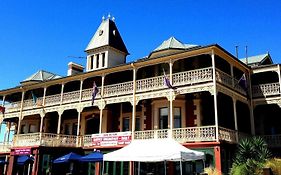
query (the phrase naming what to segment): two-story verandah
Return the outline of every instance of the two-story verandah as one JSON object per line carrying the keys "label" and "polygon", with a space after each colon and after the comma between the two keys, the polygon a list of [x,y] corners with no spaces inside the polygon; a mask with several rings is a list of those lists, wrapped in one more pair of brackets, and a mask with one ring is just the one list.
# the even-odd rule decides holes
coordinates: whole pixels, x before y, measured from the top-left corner
{"label": "two-story verandah", "polygon": [[[247,97],[245,91],[238,85],[238,81],[243,74],[249,75],[249,68],[236,59],[217,44],[203,47],[198,47],[177,53],[167,53],[138,61],[133,63],[67,77],[6,90],[0,92],[1,96],[7,107],[4,117],[7,122],[14,121],[17,126],[17,132],[15,136],[10,155],[8,172],[11,173],[14,165],[15,159],[12,152],[15,148],[30,147],[35,158],[33,169],[33,174],[40,174],[44,169],[42,162],[45,154],[57,157],[61,149],[55,150],[54,148],[65,147],[90,150],[96,148],[103,150],[103,147],[95,147],[91,145],[91,135],[97,133],[131,131],[133,139],[167,138],[170,130],[173,138],[190,148],[206,150],[214,157],[213,164],[219,169],[227,169],[229,163],[221,161],[230,158],[233,144],[237,143],[239,136],[238,132],[249,134],[254,131],[253,113],[251,109],[251,96]],[[176,90],[169,89],[164,84],[163,68],[171,81]],[[92,86],[94,80],[99,88],[99,92],[92,106]],[[33,104],[32,93],[36,95],[37,101],[41,100],[42,104]]]}

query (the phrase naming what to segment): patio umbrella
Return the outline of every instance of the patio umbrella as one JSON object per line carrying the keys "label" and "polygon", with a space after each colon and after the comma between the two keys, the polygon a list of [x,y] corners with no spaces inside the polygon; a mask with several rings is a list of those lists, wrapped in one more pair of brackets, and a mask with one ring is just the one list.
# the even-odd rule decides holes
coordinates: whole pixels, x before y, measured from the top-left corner
{"label": "patio umbrella", "polygon": [[22,155],[24,156],[19,156],[17,159],[17,164],[19,165],[23,165],[29,162],[31,162],[35,160],[31,157],[27,155]]}
{"label": "patio umbrella", "polygon": [[99,162],[103,161],[103,154],[100,152],[93,152],[89,154],[80,158],[80,161],[85,162]]}
{"label": "patio umbrella", "polygon": [[75,161],[78,161],[81,157],[81,156],[75,153],[71,152],[71,153],[65,155],[54,160],[53,163],[67,163]]}

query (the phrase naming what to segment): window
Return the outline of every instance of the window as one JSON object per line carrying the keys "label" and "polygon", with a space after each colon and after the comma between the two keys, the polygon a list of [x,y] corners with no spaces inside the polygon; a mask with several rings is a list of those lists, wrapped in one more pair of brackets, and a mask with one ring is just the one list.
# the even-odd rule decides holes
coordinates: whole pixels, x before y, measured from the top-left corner
{"label": "window", "polygon": [[64,134],[69,135],[70,135],[71,131],[70,133],[71,127],[70,129],[70,124],[65,124],[64,127]]}
{"label": "window", "polygon": [[36,125],[34,124],[30,124],[29,127],[29,133],[33,133],[36,132],[37,128],[36,130]]}
{"label": "window", "polygon": [[94,58],[93,54],[90,58],[90,69],[93,69],[94,68],[93,64],[94,62]]}
{"label": "window", "polygon": [[135,131],[140,131],[141,129],[141,122],[140,117],[136,117]]}
{"label": "window", "polygon": [[168,127],[168,108],[166,107],[164,108],[160,108],[159,113],[159,129],[167,129]]}
{"label": "window", "polygon": [[105,53],[102,53],[102,67],[106,66],[105,65]]}
{"label": "window", "polygon": [[130,127],[130,120],[127,116],[126,118],[123,118],[122,125],[122,131],[129,131]]}
{"label": "window", "polygon": [[96,54],[96,68],[99,68],[99,54]]}
{"label": "window", "polygon": [[25,133],[26,129],[26,125],[22,125],[21,128],[20,133],[23,134]]}
{"label": "window", "polygon": [[181,108],[177,107],[175,108],[174,109],[174,128],[181,128]]}
{"label": "window", "polygon": [[77,131],[78,125],[77,123],[73,123],[72,128],[72,135],[77,135]]}

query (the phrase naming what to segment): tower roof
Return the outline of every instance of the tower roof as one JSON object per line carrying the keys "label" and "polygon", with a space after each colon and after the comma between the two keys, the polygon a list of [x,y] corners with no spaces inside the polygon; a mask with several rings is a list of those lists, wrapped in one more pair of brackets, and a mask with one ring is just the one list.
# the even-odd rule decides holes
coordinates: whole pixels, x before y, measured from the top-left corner
{"label": "tower roof", "polygon": [[89,43],[85,50],[86,52],[90,50],[98,48],[104,46],[110,46],[127,54],[128,54],[127,48],[126,47],[119,32],[115,23],[112,19],[108,18],[109,19],[103,19],[100,25]]}

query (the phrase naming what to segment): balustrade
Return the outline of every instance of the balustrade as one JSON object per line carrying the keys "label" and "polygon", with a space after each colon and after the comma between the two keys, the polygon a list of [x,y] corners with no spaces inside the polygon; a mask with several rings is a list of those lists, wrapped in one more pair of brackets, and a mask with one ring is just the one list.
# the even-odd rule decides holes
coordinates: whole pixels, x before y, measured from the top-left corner
{"label": "balustrade", "polygon": [[75,147],[79,145],[76,145],[78,140],[78,137],[73,135],[65,135],[49,133],[31,133],[29,134],[23,134],[15,135],[14,140],[14,145],[12,146],[36,146],[43,145],[41,146],[60,147]]}
{"label": "balustrade", "polygon": [[16,112],[20,110],[21,106],[21,101],[16,101],[18,102],[14,102],[6,104],[5,105],[5,112],[7,113],[12,112]]}
{"label": "balustrade", "polygon": [[213,80],[212,79],[212,69],[213,68],[209,67],[207,68],[206,68],[194,70],[182,72],[177,73],[173,74],[173,85],[181,85],[190,84],[199,83],[209,81]]}
{"label": "balustrade", "polygon": [[279,95],[280,93],[280,84],[278,83],[269,83],[265,84],[262,84],[253,86],[253,97],[260,97],[264,96]]}
{"label": "balustrade", "polygon": [[45,97],[45,106],[56,105],[60,104],[61,98],[61,94],[57,94],[53,95],[50,95]]}
{"label": "balustrade", "polygon": [[262,138],[264,138],[264,139],[270,148],[271,147],[280,147],[281,145],[281,134],[277,134],[279,135],[263,135]]}
{"label": "balustrade", "polygon": [[222,140],[230,142],[236,143],[238,142],[237,137],[237,132],[233,130],[221,127],[219,127],[219,139]]}
{"label": "balustrade", "polygon": [[121,95],[127,95],[133,92],[133,82],[131,81],[129,82],[128,82],[116,84],[104,86],[104,97],[116,96]]}
{"label": "balustrade", "polygon": [[80,90],[75,91],[69,92],[63,94],[63,103],[65,103],[79,101],[80,95]]}

